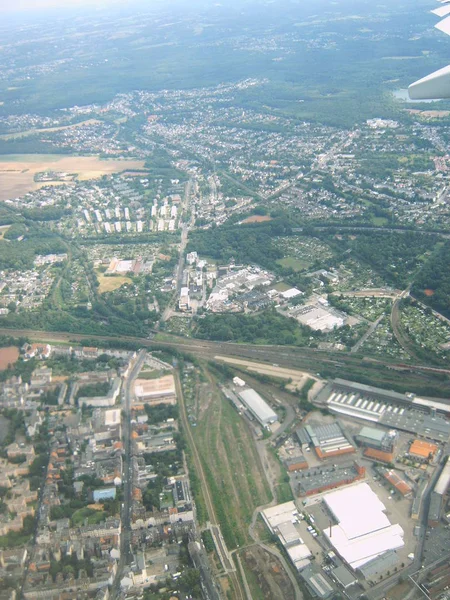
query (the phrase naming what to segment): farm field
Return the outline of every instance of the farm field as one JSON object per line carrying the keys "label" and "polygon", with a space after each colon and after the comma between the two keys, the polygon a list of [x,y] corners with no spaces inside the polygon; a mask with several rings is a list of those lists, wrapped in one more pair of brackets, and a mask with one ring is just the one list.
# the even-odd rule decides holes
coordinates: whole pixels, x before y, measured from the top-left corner
{"label": "farm field", "polygon": [[17,347],[12,346],[10,347],[0,348],[0,371],[6,370],[9,364],[15,363],[19,357],[19,351]]}
{"label": "farm field", "polygon": [[107,175],[131,169],[144,169],[144,161],[116,160],[102,160],[97,156],[42,155],[38,154],[35,155],[6,155],[0,156],[0,201],[18,197],[30,191],[34,191],[48,184],[48,182],[38,183],[34,181],[35,174],[49,170],[79,174],[77,179],[81,181],[99,178],[103,175]]}
{"label": "farm field", "polygon": [[243,419],[220,392],[211,376],[208,374],[213,392],[210,396],[210,403],[202,413],[197,423],[195,434],[196,443],[210,491],[213,498],[217,518],[229,550],[251,542],[248,529],[255,508],[271,500],[271,493],[253,440]]}
{"label": "farm field", "polygon": [[110,276],[106,276],[103,274],[97,272],[97,279],[99,283],[99,293],[101,294],[106,292],[110,292],[120,288],[123,284],[130,284],[133,282],[129,277],[116,275]]}

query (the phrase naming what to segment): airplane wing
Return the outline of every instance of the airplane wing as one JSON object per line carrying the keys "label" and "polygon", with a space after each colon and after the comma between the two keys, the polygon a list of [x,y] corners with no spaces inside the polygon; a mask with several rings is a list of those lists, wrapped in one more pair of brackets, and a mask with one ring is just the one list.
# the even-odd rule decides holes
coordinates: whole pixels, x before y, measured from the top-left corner
{"label": "airplane wing", "polygon": [[[408,91],[410,99],[414,100],[431,99],[443,99],[450,98],[450,65],[449,65],[415,82],[409,86]],[[435,27],[450,36],[450,0],[439,0],[442,6],[430,12],[443,19],[437,23]]]}

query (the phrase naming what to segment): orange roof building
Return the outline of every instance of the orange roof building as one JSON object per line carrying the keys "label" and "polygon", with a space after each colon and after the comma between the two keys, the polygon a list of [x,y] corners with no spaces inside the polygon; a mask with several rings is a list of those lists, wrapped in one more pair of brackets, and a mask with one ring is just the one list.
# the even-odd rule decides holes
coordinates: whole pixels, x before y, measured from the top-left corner
{"label": "orange roof building", "polygon": [[392,463],[394,459],[394,453],[386,452],[372,448],[367,448],[364,452],[364,456],[373,460],[388,463]]}
{"label": "orange roof building", "polygon": [[409,449],[409,453],[411,456],[427,460],[434,457],[438,449],[437,445],[423,440],[416,439],[411,445]]}
{"label": "orange roof building", "polygon": [[382,472],[384,478],[403,496],[407,496],[413,492],[412,488],[400,477],[392,470]]}

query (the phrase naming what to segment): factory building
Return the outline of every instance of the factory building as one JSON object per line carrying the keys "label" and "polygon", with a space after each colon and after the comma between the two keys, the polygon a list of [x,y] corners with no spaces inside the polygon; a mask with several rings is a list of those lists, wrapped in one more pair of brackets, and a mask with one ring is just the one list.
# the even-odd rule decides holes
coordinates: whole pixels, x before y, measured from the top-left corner
{"label": "factory building", "polygon": [[361,429],[359,434],[355,436],[355,440],[359,445],[389,453],[393,452],[397,438],[397,432],[393,430],[388,431],[366,426]]}
{"label": "factory building", "polygon": [[333,596],[334,591],[333,588],[325,575],[310,565],[301,572],[300,576],[305,583],[312,596],[319,599],[324,600]]}
{"label": "factory building", "polygon": [[403,529],[397,524],[391,524],[385,513],[386,508],[366,482],[327,494],[326,494],[323,501],[336,524],[323,532],[336,552],[353,570],[360,569],[375,559],[383,558],[384,554],[404,546],[403,535]]}
{"label": "factory building", "polygon": [[290,501],[269,508],[261,512],[264,521],[272,534],[278,536],[279,539],[297,570],[300,571],[310,565],[310,558],[312,554],[308,547],[303,541],[298,532],[297,526],[300,516],[294,502]]}
{"label": "factory building", "polygon": [[242,401],[244,405],[262,426],[266,427],[278,421],[278,416],[273,410],[263,399],[257,392],[250,388],[238,392],[239,397]]}
{"label": "factory building", "polygon": [[414,440],[409,449],[408,454],[415,460],[422,462],[428,462],[434,458],[438,450],[438,446],[435,444],[427,442],[423,440]]}
{"label": "factory building", "polygon": [[416,397],[412,394],[403,394],[341,379],[336,379],[324,387],[315,398],[316,402],[325,406],[329,410],[336,413],[382,425],[388,428],[401,430],[414,433],[422,437],[444,442],[450,437],[450,422],[447,418],[450,414],[450,403],[444,400],[429,400]]}
{"label": "factory building", "polygon": [[310,442],[313,446],[318,458],[323,459],[337,456],[345,454],[350,454],[355,452],[355,448],[349,441],[342,431],[338,423],[316,426],[307,425],[303,430],[309,438]]}
{"label": "factory building", "polygon": [[292,475],[292,480],[299,496],[309,496],[350,484],[365,477],[365,468],[355,462],[353,463],[337,466],[330,465],[326,467],[324,466],[314,468]]}

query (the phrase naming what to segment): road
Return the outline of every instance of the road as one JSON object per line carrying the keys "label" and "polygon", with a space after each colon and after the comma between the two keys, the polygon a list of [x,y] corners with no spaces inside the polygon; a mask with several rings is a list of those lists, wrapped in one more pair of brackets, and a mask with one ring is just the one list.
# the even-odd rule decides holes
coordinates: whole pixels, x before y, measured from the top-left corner
{"label": "road", "polygon": [[[176,289],[162,316],[162,321],[166,321],[170,318],[174,304],[176,304],[182,285],[182,279],[185,257],[185,251],[188,241],[189,224],[183,223],[182,225],[180,246],[179,255],[179,260],[176,272]],[[192,180],[189,180],[187,184],[186,183],[185,196],[183,206],[184,211],[187,211],[192,187]]]}
{"label": "road", "polygon": [[365,342],[376,329],[381,321],[384,317],[383,313],[375,322],[371,324],[368,330],[356,343],[350,350],[353,354],[354,353],[358,352],[359,350]]}
{"label": "road", "polygon": [[130,372],[123,385],[123,411],[122,426],[124,445],[123,481],[124,485],[124,498],[121,517],[122,525],[120,544],[120,557],[117,572],[111,590],[111,599],[116,600],[120,591],[120,582],[124,574],[125,567],[131,563],[131,551],[130,547],[131,525],[131,515],[130,517],[132,494],[131,442],[131,407],[134,394],[133,384],[141,369],[146,355],[146,350],[141,350],[134,361]]}

